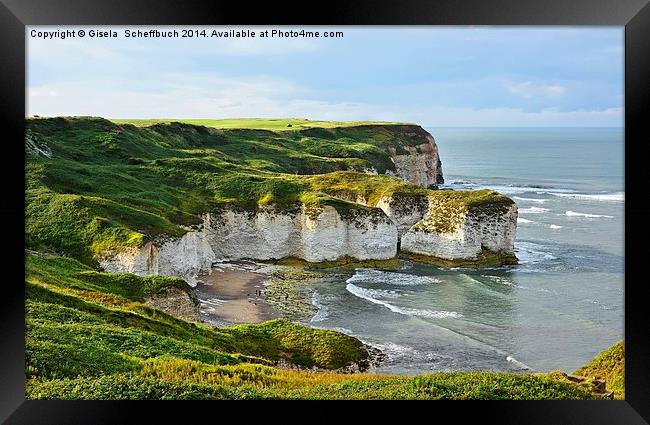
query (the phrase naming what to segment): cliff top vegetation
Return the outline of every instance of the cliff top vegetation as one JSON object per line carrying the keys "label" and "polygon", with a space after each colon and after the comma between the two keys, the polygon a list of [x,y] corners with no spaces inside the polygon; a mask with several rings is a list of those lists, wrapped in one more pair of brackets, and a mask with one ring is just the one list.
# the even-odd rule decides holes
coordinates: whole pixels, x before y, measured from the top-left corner
{"label": "cliff top vegetation", "polygon": [[[161,235],[178,236],[201,222],[201,215],[221,207],[237,208],[249,211],[272,207],[278,210],[294,210],[302,205],[316,213],[325,205],[360,214],[370,212],[367,207],[355,203],[357,196],[364,197],[373,206],[382,196],[394,194],[415,195],[426,193],[425,189],[382,174],[387,170],[395,170],[387,148],[421,144],[427,132],[417,125],[376,123],[296,122],[298,128],[280,131],[248,128],[226,128],[235,124],[262,127],[294,120],[209,120],[213,125],[220,122],[224,129],[178,122],[122,124],[95,117],[28,118],[26,125],[27,150],[26,177],[26,245],[31,248],[68,255],[93,265],[102,252],[140,245]],[[378,171],[380,175],[366,174],[371,169]]]}
{"label": "cliff top vegetation", "polygon": [[279,118],[275,119],[263,118],[240,118],[238,119],[112,119],[113,122],[120,124],[131,124],[141,127],[146,127],[158,124],[168,124],[174,122],[179,122],[192,125],[210,127],[220,129],[254,129],[278,131],[292,131],[313,128],[335,128],[372,125],[372,126],[383,125],[410,125],[414,126],[417,124],[409,123],[392,122],[382,121],[314,121],[302,118]]}

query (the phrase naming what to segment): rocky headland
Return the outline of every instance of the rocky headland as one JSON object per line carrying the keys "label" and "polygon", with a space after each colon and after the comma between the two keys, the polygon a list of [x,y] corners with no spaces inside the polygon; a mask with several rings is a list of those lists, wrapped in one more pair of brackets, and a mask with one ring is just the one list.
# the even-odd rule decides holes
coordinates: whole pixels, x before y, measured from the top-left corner
{"label": "rocky headland", "polygon": [[[72,241],[54,243],[62,254],[73,248],[106,271],[181,276],[194,286],[198,274],[209,272],[214,262],[246,259],[264,261],[300,260],[308,264],[335,264],[370,261],[389,261],[401,257],[444,265],[499,265],[516,263],[513,246],[516,230],[517,206],[511,199],[492,191],[455,191],[437,188],[444,182],[438,148],[432,135],[418,125],[392,123],[306,123],[273,131],[262,128],[222,129],[176,122],[116,123],[97,118],[29,119],[26,146],[33,165],[43,175],[37,180],[47,188],[35,200],[59,207],[84,216],[70,230]],[[36,227],[27,237],[38,245],[48,245],[48,232]],[[109,192],[117,183],[104,180],[109,170],[128,188],[118,195]],[[45,212],[33,210],[27,212],[32,223],[47,226]],[[61,185],[68,187],[67,193],[58,193]]]}

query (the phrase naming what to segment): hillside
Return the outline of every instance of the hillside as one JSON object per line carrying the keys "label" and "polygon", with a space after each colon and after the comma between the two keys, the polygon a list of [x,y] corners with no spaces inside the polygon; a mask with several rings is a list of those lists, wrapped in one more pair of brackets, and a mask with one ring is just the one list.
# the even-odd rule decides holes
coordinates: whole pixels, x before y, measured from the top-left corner
{"label": "hillside", "polygon": [[[491,253],[491,265],[513,261],[512,248],[516,226],[516,204],[494,191],[458,192],[431,189],[442,181],[441,165],[433,138],[418,125],[389,123],[333,123],[259,120],[194,122],[113,122],[97,117],[27,119],[26,144],[27,398],[143,399],[196,398],[410,398],[449,399],[581,399],[601,396],[554,375],[474,372],[440,373],[412,377],[380,376],[356,372],[371,369],[373,359],[361,341],[338,332],[310,328],[282,320],[215,328],[194,321],[193,275],[210,268],[214,260],[245,257],[261,260],[295,259],[327,265],[329,261],[396,261],[401,240],[408,242],[419,260],[473,261]],[[184,312],[165,313],[153,300],[171,294],[184,302]],[[484,235],[498,234],[500,245]]]}
{"label": "hillside", "polygon": [[[323,205],[333,205],[340,209],[358,208],[356,204],[328,195],[327,191],[362,193],[371,200],[387,193],[422,193],[421,187],[387,176],[362,174],[371,168],[380,173],[396,170],[387,148],[402,149],[422,142],[420,127],[401,126],[339,127],[333,129],[315,128],[281,133],[251,129],[222,130],[179,123],[157,124],[144,128],[126,124],[118,125],[101,118],[53,118],[27,120],[27,188],[26,235],[28,247],[70,255],[92,265],[104,250],[139,245],[160,235],[179,236],[201,221],[201,214],[225,206],[252,211],[270,203],[280,210],[291,210],[302,204],[317,208]],[[43,154],[33,146],[43,146]]]}
{"label": "hillside", "polygon": [[615,399],[625,399],[625,347],[624,340],[598,354],[594,359],[584,366],[575,371],[576,375],[591,377],[597,377],[606,381],[608,389],[613,391]]}
{"label": "hillside", "polygon": [[369,366],[368,353],[358,340],[336,332],[312,329],[280,320],[254,325],[241,325],[224,328],[214,328],[177,319],[143,304],[145,297],[171,286],[190,290],[182,280],[171,278],[99,273],[72,259],[39,254],[28,254],[27,259],[26,395],[28,399],[148,399],[341,398],[392,399],[396,398],[445,399],[583,399],[598,398],[587,388],[542,374],[531,375],[476,372],[440,373],[410,377],[336,373],[300,370],[294,368],[339,369],[363,369]]}

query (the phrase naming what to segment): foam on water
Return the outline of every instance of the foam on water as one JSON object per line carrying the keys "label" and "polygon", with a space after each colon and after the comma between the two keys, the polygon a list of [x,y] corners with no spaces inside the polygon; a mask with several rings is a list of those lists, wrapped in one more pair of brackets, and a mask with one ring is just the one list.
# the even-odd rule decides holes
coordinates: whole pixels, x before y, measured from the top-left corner
{"label": "foam on water", "polygon": [[487,275],[480,275],[483,277],[487,278],[492,281],[496,283],[508,286],[514,286],[514,283],[508,278],[499,276]]}
{"label": "foam on water", "polygon": [[559,229],[563,228],[563,226],[552,224],[549,227],[552,229]]}
{"label": "foam on water", "polygon": [[322,300],[322,295],[315,291],[312,295],[311,302],[313,306],[317,309],[317,313],[313,316],[310,322],[321,322],[329,317],[329,309],[326,305],[322,304],[323,298]]}
{"label": "foam on water", "polygon": [[543,245],[530,242],[522,242],[515,242],[515,252],[520,264],[532,264],[555,259],[557,258],[550,252],[545,250],[548,248]]}
{"label": "foam on water", "polygon": [[345,282],[350,283],[363,283],[378,284],[376,283],[402,286],[422,285],[429,284],[440,283],[440,280],[429,276],[421,276],[404,273],[393,272],[371,269],[360,268],[355,270],[355,275],[350,278]]}
{"label": "foam on water", "polygon": [[554,196],[570,198],[582,200],[604,201],[609,202],[624,202],[625,196],[625,192],[617,192],[613,193],[590,194],[574,193],[549,193]]}
{"label": "foam on water", "polygon": [[571,193],[574,191],[567,189],[557,188],[532,185],[528,186],[524,185],[515,186],[499,185],[477,185],[477,188],[488,188],[507,195],[513,195],[522,194],[530,192],[535,192],[539,194]]}
{"label": "foam on water", "polygon": [[571,217],[575,217],[596,218],[614,218],[613,216],[607,215],[591,214],[587,213],[583,213],[571,211],[570,210],[565,212],[565,215]]}
{"label": "foam on water", "polygon": [[523,197],[513,196],[513,200],[514,199],[527,202],[531,202],[541,204],[545,203],[549,200],[545,199],[525,198]]}
{"label": "foam on water", "polygon": [[540,214],[549,211],[547,208],[535,207],[530,207],[528,208],[523,208],[519,209],[519,213],[522,214]]}
{"label": "foam on water", "polygon": [[379,293],[379,292],[357,286],[352,283],[349,283],[345,286],[347,291],[356,296],[375,304],[381,305],[396,313],[408,316],[414,316],[439,319],[450,318],[458,318],[463,316],[460,313],[451,311],[440,311],[421,309],[399,307],[382,300],[375,298]]}
{"label": "foam on water", "polygon": [[520,224],[533,224],[537,222],[523,218],[519,217],[518,217],[517,219],[517,223]]}
{"label": "foam on water", "polygon": [[509,355],[507,356],[506,357],[506,361],[510,362],[514,364],[520,368],[524,370],[531,370],[531,368],[525,364],[521,362],[515,358]]}
{"label": "foam on water", "polygon": [[491,184],[483,182],[474,182],[457,180],[449,183],[451,184],[444,185],[443,188],[448,186],[453,188],[462,189],[480,189],[487,188],[509,195],[521,194],[529,192],[536,192],[539,194],[546,193],[550,194],[557,193],[574,193],[573,190],[565,188],[558,188],[553,186],[539,185],[533,184],[529,185],[523,184],[515,185]]}
{"label": "foam on water", "polygon": [[362,341],[365,343],[378,349],[387,356],[389,361],[394,361],[405,358],[408,359],[409,363],[416,361],[431,363],[435,363],[440,361],[444,361],[450,365],[455,364],[456,359],[451,356],[435,352],[427,351],[422,351],[410,346],[403,345],[388,341],[380,343]]}

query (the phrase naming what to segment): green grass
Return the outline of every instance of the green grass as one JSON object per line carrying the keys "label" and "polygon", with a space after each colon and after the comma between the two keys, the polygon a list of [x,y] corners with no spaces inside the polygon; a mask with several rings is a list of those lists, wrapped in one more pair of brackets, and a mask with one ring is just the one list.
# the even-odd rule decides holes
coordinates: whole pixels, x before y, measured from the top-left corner
{"label": "green grass", "polygon": [[242,364],[229,366],[204,364],[199,362],[169,358],[158,358],[147,361],[139,371],[91,378],[67,378],[51,380],[30,380],[27,385],[27,398],[34,399],[52,398],[57,399],[432,399],[527,400],[552,399],[591,399],[596,397],[587,390],[540,375],[523,375],[488,372],[466,372],[440,373],[411,377],[381,376],[362,374],[352,375],[290,371],[258,365]]}
{"label": "green grass", "polygon": [[279,131],[288,131],[313,128],[335,128],[368,125],[415,125],[410,123],[406,123],[379,121],[312,121],[307,119],[293,118],[268,119],[258,118],[222,119],[128,119],[111,119],[113,122],[121,124],[132,124],[141,127],[146,127],[158,124],[164,124],[174,122],[179,122],[193,125],[224,129],[255,129]]}
{"label": "green grass", "polygon": [[[282,320],[276,320],[257,325],[244,325],[215,329],[186,322],[141,304],[146,295],[155,294],[167,287],[173,286],[189,291],[187,284],[181,279],[157,276],[99,273],[72,259],[52,256],[28,255],[26,259],[27,285],[27,339],[29,347],[37,347],[29,351],[28,366],[35,369],[35,376],[66,376],[83,370],[95,361],[99,365],[103,356],[111,356],[111,361],[104,367],[116,367],[115,372],[133,365],[133,357],[144,359],[166,354],[206,362],[232,362],[231,355],[264,358],[266,363],[281,361],[308,368],[338,369],[356,363],[367,363],[368,353],[360,342],[354,338],[332,331],[308,328]],[[84,356],[62,356],[67,351],[74,352],[78,349],[84,350]],[[57,371],[58,360],[63,357],[71,364]],[[96,355],[88,355],[89,351],[97,350]],[[54,352],[43,347],[57,347]],[[75,366],[82,360],[82,366]]]}
{"label": "green grass", "polygon": [[613,390],[615,399],[625,399],[625,348],[624,341],[621,341],[597,355],[594,359],[584,366],[575,371],[574,374],[591,378],[598,377],[605,380],[607,390]]}
{"label": "green grass", "polygon": [[431,191],[429,195],[430,203],[430,213],[427,218],[417,223],[415,227],[428,232],[452,233],[462,226],[467,212],[489,216],[504,214],[514,203],[511,199],[499,193],[489,189],[472,191],[440,190]]}
{"label": "green grass", "polygon": [[[370,359],[361,341],[338,332],[309,328],[282,320],[275,320],[257,324],[215,328],[183,321],[141,304],[142,299],[169,286],[188,288],[180,279],[99,273],[74,259],[29,253],[26,257],[27,292],[26,353],[27,399],[237,399],[260,398],[318,399],[349,398],[382,399],[586,399],[597,397],[588,389],[542,374],[517,374],[482,372],[455,372],[406,377],[326,372],[356,364],[366,367]],[[292,369],[280,368],[275,364],[284,364]]]}

